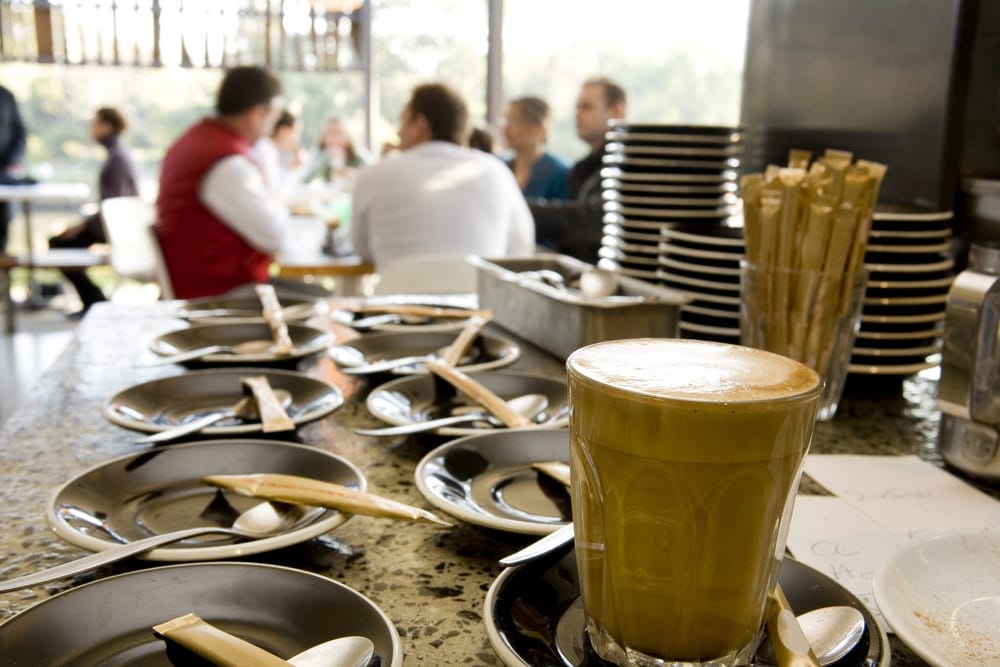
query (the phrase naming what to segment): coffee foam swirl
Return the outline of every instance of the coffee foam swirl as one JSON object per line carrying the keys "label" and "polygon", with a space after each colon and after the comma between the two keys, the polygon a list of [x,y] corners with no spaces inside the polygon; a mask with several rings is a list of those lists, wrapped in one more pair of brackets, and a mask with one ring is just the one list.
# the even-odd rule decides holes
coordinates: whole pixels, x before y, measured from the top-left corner
{"label": "coffee foam swirl", "polygon": [[578,350],[567,361],[570,371],[596,382],[623,391],[670,399],[717,402],[741,402],[790,398],[815,390],[819,384],[819,376],[805,365],[785,357],[753,348],[698,341],[670,339],[631,339],[594,344]]}

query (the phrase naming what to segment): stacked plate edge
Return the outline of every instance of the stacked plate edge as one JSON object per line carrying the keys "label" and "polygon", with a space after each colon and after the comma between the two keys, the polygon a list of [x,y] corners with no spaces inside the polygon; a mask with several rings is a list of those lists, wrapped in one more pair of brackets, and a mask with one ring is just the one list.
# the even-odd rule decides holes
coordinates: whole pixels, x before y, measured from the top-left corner
{"label": "stacked plate edge", "polygon": [[740,260],[744,257],[745,249],[742,226],[722,224],[692,224],[676,225],[662,229],[658,259],[659,263],[658,276],[662,284],[682,291],[692,299],[681,307],[679,319],[679,333],[681,337],[737,344],[740,340],[739,316],[740,312]]}
{"label": "stacked plate edge", "polygon": [[893,376],[906,376],[940,363],[941,338],[944,325],[947,296],[954,277],[954,261],[951,255],[952,211],[929,211],[906,207],[880,206],[875,213],[864,263],[870,274],[863,305],[860,326],[855,342],[849,367],[850,374]]}
{"label": "stacked plate edge", "polygon": [[659,281],[661,231],[678,225],[698,225],[719,226],[740,215],[738,180],[744,146],[743,128],[658,124],[632,124],[614,120],[606,136],[604,164],[601,170],[604,220],[604,234],[599,252],[599,266],[632,277],[655,282]]}

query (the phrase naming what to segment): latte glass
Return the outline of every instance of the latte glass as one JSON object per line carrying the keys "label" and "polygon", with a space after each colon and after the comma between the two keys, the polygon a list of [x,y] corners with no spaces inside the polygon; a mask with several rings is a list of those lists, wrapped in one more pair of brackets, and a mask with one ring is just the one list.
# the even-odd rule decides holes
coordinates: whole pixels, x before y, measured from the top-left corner
{"label": "latte glass", "polygon": [[761,639],[766,594],[775,584],[804,458],[811,440],[822,383],[817,374],[803,364],[772,353],[739,346],[674,339],[634,339],[599,343],[576,350],[567,361],[571,411],[570,423],[573,513],[576,551],[589,638],[598,655],[617,665],[745,665]]}

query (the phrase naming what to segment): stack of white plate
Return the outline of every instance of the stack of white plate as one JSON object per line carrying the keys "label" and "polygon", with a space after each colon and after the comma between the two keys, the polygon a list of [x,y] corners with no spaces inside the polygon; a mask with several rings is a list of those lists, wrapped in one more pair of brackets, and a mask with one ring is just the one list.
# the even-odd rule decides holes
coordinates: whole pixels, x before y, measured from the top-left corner
{"label": "stack of white plate", "polygon": [[849,368],[851,374],[895,376],[908,375],[938,364],[940,360],[941,338],[945,317],[947,295],[954,277],[954,262],[951,256],[952,212],[929,212],[910,209],[880,207],[875,214],[865,261],[870,276],[865,296],[860,325]]}
{"label": "stack of white plate", "polygon": [[744,255],[744,243],[742,227],[716,223],[692,223],[662,228],[659,249],[659,279],[665,285],[685,292],[693,300],[681,307],[679,321],[680,336],[687,338],[732,343],[739,343],[740,278],[739,264]]}
{"label": "stack of white plate", "polygon": [[653,281],[658,279],[660,231],[679,224],[718,225],[739,213],[738,173],[744,148],[743,132],[740,128],[649,124],[640,125],[615,122],[606,135],[604,166],[601,170],[604,214],[604,235],[599,253],[599,265],[632,277]]}

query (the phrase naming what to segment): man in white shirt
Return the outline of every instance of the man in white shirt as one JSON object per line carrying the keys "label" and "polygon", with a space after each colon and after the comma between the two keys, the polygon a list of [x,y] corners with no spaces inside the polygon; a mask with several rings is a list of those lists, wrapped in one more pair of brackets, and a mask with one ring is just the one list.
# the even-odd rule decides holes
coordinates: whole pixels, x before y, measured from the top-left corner
{"label": "man in white shirt", "polygon": [[401,154],[361,170],[354,189],[350,233],[356,253],[380,269],[401,258],[419,255],[477,255],[490,257],[532,254],[534,249],[534,224],[529,210],[510,170],[494,156],[462,146],[466,133],[468,114],[466,105],[458,94],[442,84],[431,83],[416,87],[402,112],[399,133]]}
{"label": "man in white shirt", "polygon": [[236,67],[226,73],[218,91],[215,117],[203,119],[178,139],[166,154],[161,169],[156,229],[175,294],[179,299],[218,295],[244,284],[266,282],[271,258],[282,248],[288,213],[266,186],[261,169],[251,156],[251,146],[269,132],[280,110],[280,83],[268,70],[258,67]]}

